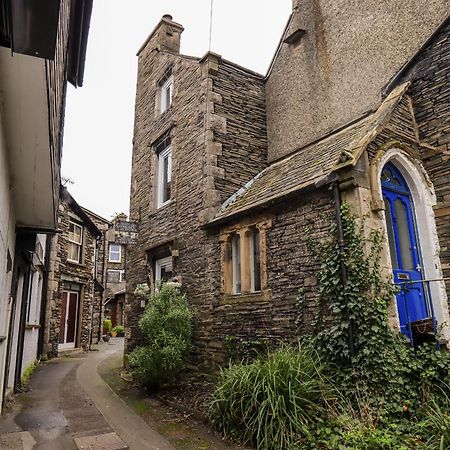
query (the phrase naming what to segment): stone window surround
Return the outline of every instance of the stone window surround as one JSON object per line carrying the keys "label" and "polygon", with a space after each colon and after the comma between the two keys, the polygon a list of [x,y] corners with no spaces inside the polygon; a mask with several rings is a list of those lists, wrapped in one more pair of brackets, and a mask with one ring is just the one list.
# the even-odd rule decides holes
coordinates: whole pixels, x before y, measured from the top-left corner
{"label": "stone window surround", "polygon": [[[267,230],[272,227],[272,217],[264,216],[259,216],[243,220],[235,224],[222,228],[220,232],[219,239],[221,247],[221,281],[222,303],[230,303],[261,300],[265,301],[269,300],[271,296],[271,292],[268,287],[267,268]],[[255,227],[259,230],[260,246],[260,261],[261,283],[261,290],[256,292],[251,292],[250,244],[252,232],[250,231]],[[233,266],[231,246],[232,236],[239,233],[241,244],[241,293],[237,294],[233,293]]]}
{"label": "stone window surround", "polygon": [[[81,229],[81,242],[72,241],[68,236],[67,258],[67,262],[71,264],[79,265],[83,265],[84,261],[84,254],[83,250],[85,238],[84,233],[85,235],[85,228],[75,217],[69,216],[69,226],[68,231],[70,234],[70,224],[72,223]],[[70,259],[69,254],[69,249],[71,244],[79,246],[79,256],[78,260],[74,260]]]}

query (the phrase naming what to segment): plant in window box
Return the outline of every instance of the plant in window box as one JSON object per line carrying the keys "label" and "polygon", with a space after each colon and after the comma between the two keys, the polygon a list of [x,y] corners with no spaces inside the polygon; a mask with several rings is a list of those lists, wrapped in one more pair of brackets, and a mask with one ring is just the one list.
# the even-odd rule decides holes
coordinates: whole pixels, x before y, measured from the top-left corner
{"label": "plant in window box", "polygon": [[111,333],[112,325],[112,323],[110,319],[105,319],[103,322],[103,339],[105,342],[109,342]]}

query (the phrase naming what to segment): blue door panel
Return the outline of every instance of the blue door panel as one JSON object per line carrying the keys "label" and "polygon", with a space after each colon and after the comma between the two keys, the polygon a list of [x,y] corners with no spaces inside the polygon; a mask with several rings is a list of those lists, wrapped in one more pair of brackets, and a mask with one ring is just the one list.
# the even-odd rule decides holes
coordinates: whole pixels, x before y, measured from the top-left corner
{"label": "blue door panel", "polygon": [[395,250],[396,255],[392,255],[393,277],[394,283],[402,288],[396,297],[401,331],[411,339],[411,323],[430,317],[431,313],[428,308],[425,290],[422,282],[423,278],[421,263],[419,243],[417,237],[413,203],[409,189],[403,177],[393,164],[388,163],[382,171],[382,191],[386,206],[386,214],[390,214],[390,221],[392,230],[388,238],[396,242],[390,242],[391,254]]}

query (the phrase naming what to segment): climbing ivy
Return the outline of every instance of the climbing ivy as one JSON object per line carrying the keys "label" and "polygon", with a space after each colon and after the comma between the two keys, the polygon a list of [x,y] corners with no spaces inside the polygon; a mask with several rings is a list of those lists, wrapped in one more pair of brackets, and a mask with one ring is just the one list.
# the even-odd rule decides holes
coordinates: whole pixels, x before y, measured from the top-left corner
{"label": "climbing ivy", "polygon": [[[316,245],[315,254],[320,257],[319,298],[317,306],[317,317],[313,320],[316,346],[327,361],[338,388],[345,397],[356,403],[360,402],[362,395],[373,411],[377,411],[378,421],[393,414],[409,414],[421,404],[436,379],[448,381],[450,359],[447,352],[441,352],[432,347],[420,351],[420,358],[414,353],[404,336],[391,330],[387,320],[387,308],[396,292],[394,285],[381,274],[380,259],[383,237],[379,231],[373,231],[367,243],[362,228],[358,226],[346,203],[340,208],[345,246],[339,247],[336,237],[324,244]],[[345,266],[347,278],[344,282],[341,272],[341,263]],[[335,236],[337,231],[335,226],[331,233]],[[299,294],[299,304],[303,300]]]}

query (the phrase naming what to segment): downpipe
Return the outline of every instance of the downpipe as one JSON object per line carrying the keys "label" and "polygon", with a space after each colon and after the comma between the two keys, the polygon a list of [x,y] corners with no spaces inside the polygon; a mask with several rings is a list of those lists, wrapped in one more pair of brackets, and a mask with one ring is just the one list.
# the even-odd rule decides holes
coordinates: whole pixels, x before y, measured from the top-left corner
{"label": "downpipe", "polygon": [[[340,188],[339,187],[339,183],[337,181],[333,183],[333,191],[335,210],[335,214],[337,229],[337,238],[339,254],[339,259],[341,278],[344,288],[347,284],[348,280],[347,268],[345,264],[344,256],[345,252],[345,244],[341,212],[342,201]],[[349,319],[348,334],[348,342],[350,353],[353,357],[354,353],[354,326],[353,319]]]}

